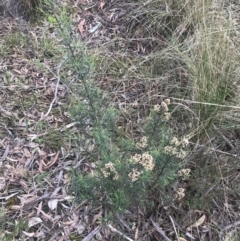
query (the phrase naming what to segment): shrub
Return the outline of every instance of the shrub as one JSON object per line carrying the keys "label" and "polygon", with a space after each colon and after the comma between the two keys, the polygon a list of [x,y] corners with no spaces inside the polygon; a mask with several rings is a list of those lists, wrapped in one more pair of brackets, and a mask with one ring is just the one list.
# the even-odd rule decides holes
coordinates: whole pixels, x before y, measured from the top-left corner
{"label": "shrub", "polygon": [[180,165],[180,160],[186,156],[185,148],[188,141],[179,141],[175,138],[175,142],[171,140],[172,133],[168,125],[170,102],[169,98],[162,102],[161,105],[153,106],[148,118],[135,128],[137,129],[130,133],[124,133],[124,123],[121,122],[121,110],[112,104],[107,94],[94,85],[92,81],[86,78],[74,93],[78,94],[78,100],[74,100],[74,104],[71,108],[70,112],[73,119],[78,122],[83,134],[79,139],[85,140],[88,138],[93,140],[94,146],[90,151],[84,146],[86,142],[80,141],[81,150],[85,149],[88,154],[88,159],[89,165],[93,167],[91,172],[86,172],[82,169],[78,171],[73,171],[72,184],[72,189],[75,193],[78,199],[92,201],[94,205],[102,205],[109,210],[114,211],[121,211],[138,206],[144,206],[149,207],[150,202],[149,195],[155,193],[157,189],[163,191],[165,186],[174,178],[176,171]]}
{"label": "shrub", "polygon": [[44,2],[41,0],[17,0],[19,1],[13,0],[0,0],[0,5],[4,15],[9,15],[15,18],[22,18],[26,20],[29,20],[38,6],[39,6],[41,2]]}

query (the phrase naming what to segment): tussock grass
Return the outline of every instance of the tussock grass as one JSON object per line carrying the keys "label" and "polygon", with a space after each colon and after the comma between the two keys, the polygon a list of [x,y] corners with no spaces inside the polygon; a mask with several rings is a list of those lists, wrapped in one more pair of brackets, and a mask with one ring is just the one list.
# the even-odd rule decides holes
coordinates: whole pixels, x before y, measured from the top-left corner
{"label": "tussock grass", "polygon": [[[151,91],[151,95],[149,104],[153,104],[157,102],[159,96],[167,96],[178,99],[186,100],[192,104],[191,108],[192,116],[195,121],[193,125],[193,131],[195,134],[204,130],[206,134],[225,114],[230,108],[224,108],[221,106],[234,106],[236,102],[238,77],[237,64],[238,59],[237,48],[234,44],[232,37],[236,29],[233,24],[233,21],[228,17],[224,3],[220,4],[213,1],[206,0],[193,3],[182,1],[177,3],[174,1],[154,1],[149,3],[141,13],[131,13],[138,22],[134,22],[130,21],[132,25],[132,29],[138,29],[138,32],[128,31],[130,38],[125,40],[128,44],[135,35],[140,44],[145,47],[146,52],[139,55],[136,53],[132,55],[131,49],[116,50],[114,53],[106,53],[106,49],[102,50],[101,54],[106,56],[100,63],[99,73],[110,78],[110,85],[111,91],[118,91],[122,82],[126,84],[125,87],[131,85],[131,79],[137,79],[141,81],[147,90],[152,85],[161,84],[161,87]],[[143,36],[148,38],[148,46],[147,48],[141,40]],[[156,39],[158,44],[153,47]],[[163,29],[167,32],[165,38]]]}
{"label": "tussock grass", "polygon": [[[25,128],[25,133],[30,128],[35,134],[35,142],[48,150],[58,151],[65,155],[64,162],[49,167],[62,167],[68,155],[65,149],[67,145],[71,152],[77,153],[76,163],[69,157],[70,164],[63,167],[66,191],[85,204],[89,210],[93,207],[101,210],[104,221],[120,212],[124,215],[131,215],[131,219],[126,219],[126,223],[135,222],[142,227],[150,215],[158,221],[159,213],[167,224],[170,212],[181,227],[188,227],[200,217],[192,210],[200,210],[214,220],[209,226],[216,241],[220,232],[219,227],[214,227],[213,223],[217,223],[222,227],[239,216],[236,212],[224,209],[229,203],[237,210],[236,200],[238,199],[239,183],[236,176],[238,137],[236,129],[239,124],[239,100],[238,96],[239,74],[239,46],[235,42],[237,31],[234,21],[229,13],[229,1],[200,0],[196,1],[173,0],[129,1],[123,2],[107,2],[105,7],[113,11],[123,8],[123,15],[115,16],[120,26],[114,34],[110,33],[111,39],[104,42],[94,39],[95,43],[88,49],[83,43],[79,43],[79,36],[71,25],[72,9],[67,7],[59,8],[59,14],[46,15],[49,24],[57,39],[52,40],[47,34],[42,33],[41,41],[33,43],[36,58],[32,62],[43,75],[39,80],[49,75],[58,79],[58,84],[51,86],[46,90],[53,95],[52,88],[58,86],[55,104],[60,106],[53,106],[48,120],[42,121],[40,112],[46,113],[48,108],[37,101],[45,91],[44,87],[39,93],[21,102],[21,118],[26,111],[34,105],[38,110],[38,118]],[[27,48],[28,38],[22,38],[18,47],[18,33],[4,37],[3,44],[5,57],[11,52],[11,48]],[[61,176],[55,177],[56,169],[53,175],[44,172],[34,177],[40,189],[51,182],[52,175],[57,180]],[[61,101],[57,101],[60,95],[65,96],[65,90],[62,85],[67,88],[69,101],[68,112],[72,121],[65,117],[66,109]],[[186,232],[176,231],[166,233],[173,241]],[[57,63],[59,58],[66,58],[60,67],[49,69]],[[8,85],[11,79],[11,72],[6,72],[3,77]],[[16,92],[14,102],[19,102],[17,98],[26,92]],[[58,122],[54,128],[51,124],[56,114]],[[62,130],[73,127],[72,131],[62,133]],[[43,95],[48,105],[52,99]],[[226,220],[215,218],[216,212]],[[6,229],[14,230],[13,224]],[[93,12],[99,8],[90,7]]]}
{"label": "tussock grass", "polygon": [[[229,1],[218,2],[209,0],[195,1],[157,1],[149,1],[146,6],[135,4],[135,10],[129,12],[128,18],[122,20],[126,25],[125,40],[121,38],[105,43],[103,48],[98,48],[100,59],[97,66],[97,77],[103,81],[100,87],[109,92],[114,102],[124,106],[123,120],[126,116],[133,122],[148,118],[149,110],[152,106],[160,103],[165,97],[170,97],[173,104],[171,109],[172,115],[170,121],[172,130],[179,136],[185,135],[190,137],[193,145],[187,159],[183,162],[191,168],[193,177],[187,186],[186,202],[189,201],[190,207],[199,208],[203,206],[210,211],[215,205],[213,201],[214,190],[205,195],[206,189],[220,190],[216,199],[226,201],[230,198],[226,191],[226,186],[220,187],[218,183],[220,179],[225,178],[233,171],[233,167],[236,160],[235,129],[239,124],[239,96],[238,92],[239,78],[239,46],[235,41],[238,31],[229,10]],[[227,160],[224,165],[220,161],[223,157]],[[129,131],[134,132],[134,128],[130,128]],[[220,207],[219,213],[223,212]],[[202,194],[203,198],[199,198]]]}
{"label": "tussock grass", "polygon": [[23,19],[27,21],[32,20],[36,17],[36,13],[40,10],[40,12],[44,11],[42,9],[43,6],[48,4],[50,2],[46,0],[17,0],[19,1],[11,0],[0,0],[0,12],[5,16],[9,16],[18,19]]}

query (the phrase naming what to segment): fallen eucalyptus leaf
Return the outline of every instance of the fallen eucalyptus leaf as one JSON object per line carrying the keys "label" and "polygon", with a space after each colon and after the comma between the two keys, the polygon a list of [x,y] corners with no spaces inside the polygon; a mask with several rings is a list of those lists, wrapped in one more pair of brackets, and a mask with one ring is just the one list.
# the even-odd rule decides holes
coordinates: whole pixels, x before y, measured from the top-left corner
{"label": "fallen eucalyptus leaf", "polygon": [[41,218],[37,217],[33,217],[29,219],[28,222],[28,226],[29,228],[36,225],[40,223],[42,223],[42,222]]}
{"label": "fallen eucalyptus leaf", "polygon": [[94,27],[89,30],[90,33],[94,33],[101,25],[101,24],[99,21]]}
{"label": "fallen eucalyptus leaf", "polygon": [[192,228],[196,227],[194,228],[201,226],[204,222],[206,218],[206,215],[205,214],[197,220],[194,224],[190,225],[187,229],[189,232]]}
{"label": "fallen eucalyptus leaf", "polygon": [[49,200],[48,203],[49,208],[52,210],[56,209],[58,203],[58,199],[51,199],[53,200]]}

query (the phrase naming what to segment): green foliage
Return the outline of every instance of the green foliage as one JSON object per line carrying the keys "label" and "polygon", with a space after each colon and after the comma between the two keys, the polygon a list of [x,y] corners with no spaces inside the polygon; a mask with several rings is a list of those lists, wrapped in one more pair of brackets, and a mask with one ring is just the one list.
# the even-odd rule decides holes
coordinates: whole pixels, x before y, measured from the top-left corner
{"label": "green foliage", "polygon": [[[70,72],[74,79],[68,81],[68,76],[65,74],[65,83],[73,93],[69,110],[71,117],[77,124],[77,128],[82,132],[77,141],[81,155],[86,155],[85,162],[79,169],[72,172],[72,182],[70,188],[81,201],[87,201],[97,206],[101,205],[112,213],[142,206],[147,208],[152,206],[152,196],[162,194],[161,200],[171,199],[168,186],[175,181],[176,174],[187,154],[188,149],[187,144],[189,138],[194,136],[201,137],[203,130],[207,135],[222,113],[222,105],[227,105],[234,95],[233,87],[230,78],[236,79],[234,72],[236,61],[235,57],[230,61],[232,53],[230,50],[229,33],[215,29],[207,25],[213,20],[207,18],[210,1],[204,0],[197,3],[191,3],[171,1],[155,1],[146,6],[140,15],[137,8],[134,17],[137,21],[132,20],[128,32],[130,37],[123,44],[123,52],[118,48],[115,54],[107,54],[100,60],[88,49],[72,37],[69,21],[69,9],[65,9],[51,21],[54,26],[55,19],[60,29],[62,43],[66,48],[66,55],[65,72]],[[144,46],[143,55],[137,57],[130,54],[127,50],[135,36],[139,37],[139,46]],[[126,93],[126,107],[121,107],[118,102],[121,97],[113,102],[112,94],[118,97],[116,93],[107,92],[117,90],[117,86],[122,84]],[[103,68],[112,86],[101,88],[94,77]],[[143,36],[150,36],[146,41],[152,38],[161,39],[166,41],[153,41],[144,45],[135,29],[139,30]],[[131,80],[136,85],[141,85],[136,94],[128,93],[127,86],[131,89]],[[172,100],[180,101],[172,104],[161,96],[173,96]],[[164,5],[161,11],[155,11],[155,4]],[[132,105],[136,103],[135,109],[128,106],[132,95]],[[179,106],[185,106],[184,114],[178,111]],[[191,200],[198,206],[198,195]],[[199,187],[193,182],[196,192],[200,193]],[[165,12],[165,2],[170,10]],[[126,128],[130,121],[133,128]],[[178,133],[181,139],[172,137]],[[179,103],[186,98],[186,104]]]}
{"label": "green foliage", "polygon": [[2,241],[9,241],[16,240],[16,238],[22,238],[22,231],[26,229],[28,225],[26,220],[22,220],[15,222],[13,220],[9,221],[6,221],[6,214],[3,214],[1,209],[0,214],[0,233],[1,231],[0,237]]}
{"label": "green foliage", "polygon": [[67,81],[68,77],[64,76],[64,81],[69,87],[73,93],[69,111],[72,118],[76,123],[82,134],[78,136],[77,144],[81,153],[86,155],[91,171],[82,169],[72,171],[72,178],[71,189],[78,199],[91,202],[94,205],[101,205],[105,208],[113,212],[119,211],[123,212],[128,209],[143,205],[149,206],[151,202],[148,197],[157,190],[163,190],[166,185],[173,179],[180,164],[180,159],[170,153],[165,153],[164,149],[166,145],[170,144],[172,132],[167,120],[170,115],[168,108],[170,108],[170,99],[163,103],[163,107],[156,107],[152,106],[148,112],[148,117],[140,123],[137,124],[136,111],[132,110],[128,113],[137,129],[128,131],[124,130],[124,126],[128,121],[122,111],[111,99],[109,94],[98,86],[94,80],[95,74],[95,63],[97,58],[76,40],[72,36],[70,32],[68,10],[64,9],[59,16],[54,15],[59,27],[62,41],[66,48],[66,61],[64,65],[65,72],[71,72],[71,76],[74,76],[74,82]]}
{"label": "green foliage", "polygon": [[[158,188],[164,188],[174,176],[176,170],[179,166],[179,159],[164,153],[164,146],[169,143],[171,137],[171,133],[164,115],[159,111],[152,110],[148,118],[139,129],[143,130],[144,137],[139,138],[139,134],[136,133],[132,139],[127,138],[126,133],[123,133],[118,127],[121,115],[118,109],[111,102],[108,96],[90,80],[85,77],[82,82],[75,91],[79,100],[74,100],[70,110],[72,118],[77,122],[79,127],[86,131],[86,136],[91,137],[94,141],[94,148],[89,156],[90,160],[95,166],[93,174],[87,174],[82,171],[73,173],[72,184],[72,189],[79,199],[93,201],[93,204],[101,204],[109,210],[116,211],[123,211],[134,206],[141,205],[145,205],[150,202],[148,200],[149,193]],[[135,140],[144,138],[144,144],[140,140],[138,145]],[[79,77],[82,77],[80,72]]]}
{"label": "green foliage", "polygon": [[64,146],[63,133],[59,133],[59,131],[51,130],[49,132],[44,135],[40,137],[36,138],[36,142],[40,144],[42,144],[44,143],[46,147],[50,148],[51,150],[56,151],[60,150],[60,148]]}

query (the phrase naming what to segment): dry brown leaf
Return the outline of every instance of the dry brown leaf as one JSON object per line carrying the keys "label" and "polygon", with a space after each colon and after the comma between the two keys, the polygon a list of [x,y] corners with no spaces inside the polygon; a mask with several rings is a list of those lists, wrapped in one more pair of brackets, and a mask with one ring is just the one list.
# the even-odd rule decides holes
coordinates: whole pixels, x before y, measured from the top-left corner
{"label": "dry brown leaf", "polygon": [[85,31],[84,27],[85,19],[83,19],[83,21],[82,19],[78,25],[78,29],[81,35],[82,33],[83,35],[84,30]]}
{"label": "dry brown leaf", "polygon": [[39,216],[40,212],[41,209],[42,211],[42,203],[44,202],[41,201],[38,206],[37,212],[37,216]]}
{"label": "dry brown leaf", "polygon": [[187,240],[181,237],[178,237],[178,241],[187,241]]}
{"label": "dry brown leaf", "polygon": [[51,195],[51,197],[56,197],[58,192],[60,191],[62,187],[57,187],[53,192]]}
{"label": "dry brown leaf", "polygon": [[38,217],[33,217],[29,219],[28,222],[28,226],[29,228],[36,225],[40,223],[42,223],[42,219]]}
{"label": "dry brown leaf", "polygon": [[34,237],[35,233],[34,232],[30,233],[25,231],[23,231],[24,234],[29,237]]}
{"label": "dry brown leaf", "polygon": [[102,215],[102,208],[99,213],[95,215],[94,215],[92,223],[95,223]]}
{"label": "dry brown leaf", "polygon": [[40,213],[41,212],[42,215],[47,219],[52,222],[53,222],[53,218],[49,215],[44,212],[45,211],[39,210],[36,206],[37,211],[38,209]]}
{"label": "dry brown leaf", "polygon": [[99,8],[102,9],[103,9],[103,8],[105,4],[105,2],[101,1],[100,4]]}
{"label": "dry brown leaf", "polygon": [[49,164],[44,166],[44,170],[48,169],[49,168],[55,164],[55,163],[58,159],[58,157],[60,153],[60,151],[58,151],[53,159],[50,163],[47,163]]}
{"label": "dry brown leaf", "polygon": [[187,229],[189,232],[192,228],[201,226],[204,222],[206,218],[206,217],[205,213],[204,215],[201,216],[203,217],[201,217],[193,224],[188,227]]}
{"label": "dry brown leaf", "polygon": [[86,226],[81,224],[80,221],[75,227],[78,233],[78,234],[82,234],[86,228]]}
{"label": "dry brown leaf", "polygon": [[33,236],[38,237],[44,236],[44,235],[43,231],[38,231],[40,232],[34,233],[36,234]]}
{"label": "dry brown leaf", "polygon": [[12,210],[21,210],[22,208],[22,206],[18,205],[11,205],[9,208]]}

